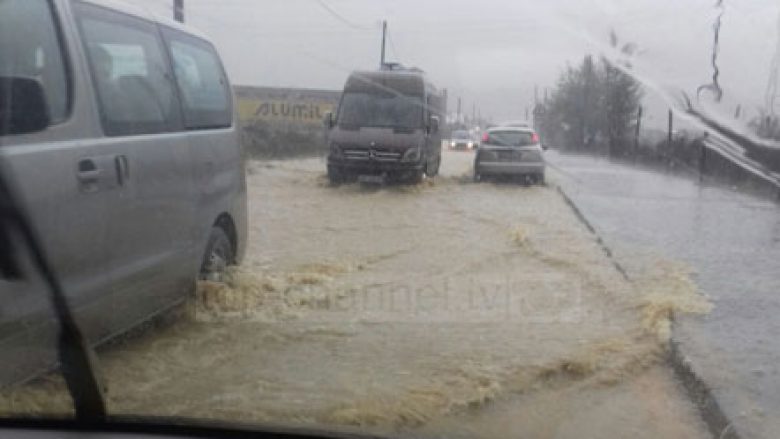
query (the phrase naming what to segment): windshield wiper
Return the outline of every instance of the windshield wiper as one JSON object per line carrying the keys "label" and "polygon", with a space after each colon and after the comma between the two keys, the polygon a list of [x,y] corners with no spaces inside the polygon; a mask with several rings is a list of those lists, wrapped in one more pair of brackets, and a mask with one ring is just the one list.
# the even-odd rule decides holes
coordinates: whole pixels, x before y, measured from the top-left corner
{"label": "windshield wiper", "polygon": [[46,283],[59,325],[58,354],[61,369],[74,405],[76,420],[87,423],[100,423],[106,420],[106,408],[101,379],[98,374],[96,357],[77,324],[59,281],[46,257],[44,251],[27,215],[15,198],[10,184],[3,176],[0,162],[0,245],[0,274],[9,280],[21,280],[24,276],[17,258],[14,236],[22,238],[16,241],[27,248],[36,269]]}

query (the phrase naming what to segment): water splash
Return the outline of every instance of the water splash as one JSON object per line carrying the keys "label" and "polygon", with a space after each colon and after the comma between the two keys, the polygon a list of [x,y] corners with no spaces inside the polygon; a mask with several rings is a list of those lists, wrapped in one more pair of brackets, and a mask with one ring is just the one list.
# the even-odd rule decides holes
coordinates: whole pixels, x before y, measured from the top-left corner
{"label": "water splash", "polygon": [[359,269],[359,264],[316,263],[302,266],[293,272],[281,273],[254,272],[239,268],[228,271],[223,282],[200,281],[197,286],[195,299],[189,305],[191,317],[198,321],[250,320],[271,322],[281,320],[297,318],[308,309],[316,308],[318,303],[332,300],[346,293],[342,291],[332,291],[326,287],[336,276]]}

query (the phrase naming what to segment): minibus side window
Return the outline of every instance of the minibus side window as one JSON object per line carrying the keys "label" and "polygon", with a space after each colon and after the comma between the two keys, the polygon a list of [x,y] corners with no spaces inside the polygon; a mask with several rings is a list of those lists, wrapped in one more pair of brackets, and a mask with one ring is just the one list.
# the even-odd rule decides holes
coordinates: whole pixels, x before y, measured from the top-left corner
{"label": "minibus side window", "polygon": [[209,129],[231,127],[233,116],[230,88],[225,72],[219,58],[211,44],[199,39],[171,29],[166,29],[164,33],[171,58],[176,80],[182,100],[184,124],[187,129]]}
{"label": "minibus side window", "polygon": [[79,26],[92,73],[93,83],[97,93],[104,133],[111,136],[150,134],[180,130],[179,108],[169,66],[156,25],[127,15],[98,7],[79,3]]}
{"label": "minibus side window", "polygon": [[63,122],[69,117],[71,96],[68,72],[65,64],[63,48],[59,37],[53,9],[49,1],[41,0],[2,0],[0,4],[0,77],[17,77],[37,79],[42,86],[49,108],[49,115],[52,125]]}

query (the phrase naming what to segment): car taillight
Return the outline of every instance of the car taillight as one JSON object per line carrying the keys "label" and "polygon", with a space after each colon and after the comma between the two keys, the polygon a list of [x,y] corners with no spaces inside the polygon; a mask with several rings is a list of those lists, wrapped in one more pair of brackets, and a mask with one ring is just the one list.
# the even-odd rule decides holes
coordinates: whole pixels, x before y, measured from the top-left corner
{"label": "car taillight", "polygon": [[489,140],[489,135],[488,133],[484,133],[482,137],[482,142],[483,142],[487,143]]}
{"label": "car taillight", "polygon": [[540,137],[537,133],[533,132],[531,140],[533,144],[541,143],[540,142]]}

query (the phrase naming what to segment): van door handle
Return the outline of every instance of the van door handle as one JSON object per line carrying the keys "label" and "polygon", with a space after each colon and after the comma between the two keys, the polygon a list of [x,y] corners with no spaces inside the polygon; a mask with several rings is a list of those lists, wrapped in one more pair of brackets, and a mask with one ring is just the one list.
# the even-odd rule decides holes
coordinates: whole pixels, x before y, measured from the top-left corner
{"label": "van door handle", "polygon": [[124,185],[130,178],[129,163],[127,157],[124,155],[119,155],[115,157],[115,163],[117,175],[117,181],[120,186]]}

